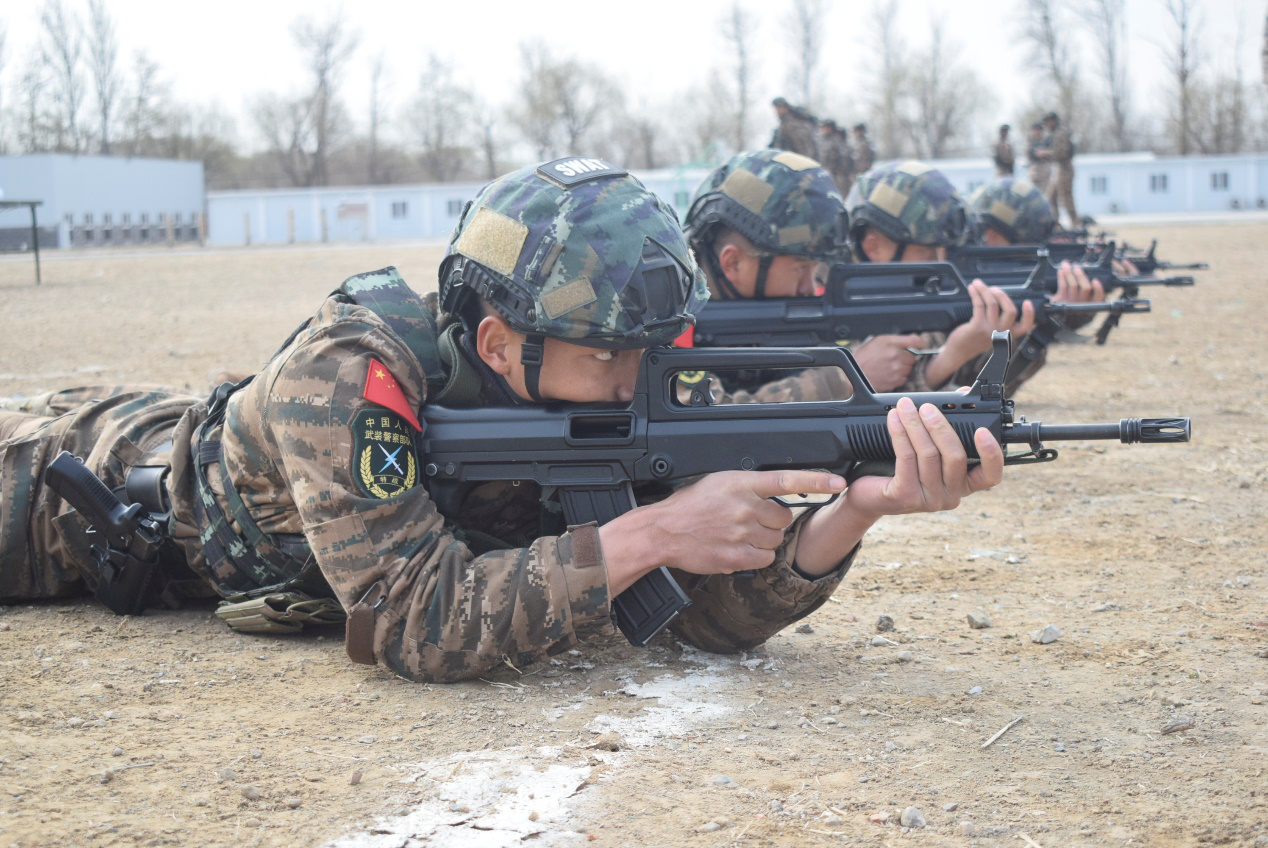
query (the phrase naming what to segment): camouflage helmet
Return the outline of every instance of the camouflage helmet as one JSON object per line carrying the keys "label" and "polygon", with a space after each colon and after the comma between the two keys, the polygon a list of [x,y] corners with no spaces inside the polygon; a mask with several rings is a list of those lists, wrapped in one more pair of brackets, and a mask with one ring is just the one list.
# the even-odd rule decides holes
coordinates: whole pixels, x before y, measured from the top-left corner
{"label": "camouflage helmet", "polygon": [[1006,177],[983,185],[969,197],[970,210],[977,219],[980,228],[991,228],[1014,244],[1037,244],[1045,242],[1056,223],[1049,202],[1038,188],[1025,179]]}
{"label": "camouflage helmet", "polygon": [[687,238],[699,256],[713,257],[713,232],[720,226],[738,232],[766,257],[787,255],[812,258],[831,262],[848,260],[848,219],[842,199],[830,174],[814,160],[790,151],[765,149],[738,154],[706,177],[695,193],[683,224]]}
{"label": "camouflage helmet", "polygon": [[851,220],[850,234],[852,246],[861,260],[865,258],[860,246],[867,226],[871,226],[901,245],[912,244],[947,247],[964,245],[968,235],[968,221],[963,200],[943,173],[920,161],[909,161],[877,167],[859,176],[851,190],[846,202]]}
{"label": "camouflage helmet", "polygon": [[672,208],[624,170],[598,159],[571,157],[516,171],[487,184],[463,210],[440,268],[440,304],[443,311],[460,314],[472,295],[478,295],[517,331],[529,337],[522,354],[530,394],[538,401],[537,386],[544,338],[550,337],[581,345],[609,349],[639,349],[667,344],[687,329],[709,296],[706,281],[688,248]]}

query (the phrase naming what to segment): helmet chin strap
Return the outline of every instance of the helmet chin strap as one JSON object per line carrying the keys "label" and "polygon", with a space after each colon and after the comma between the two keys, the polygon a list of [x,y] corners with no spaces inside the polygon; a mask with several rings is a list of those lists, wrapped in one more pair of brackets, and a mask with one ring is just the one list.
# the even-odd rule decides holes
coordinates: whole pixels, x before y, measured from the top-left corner
{"label": "helmet chin strap", "polygon": [[540,372],[544,356],[544,336],[539,334],[528,334],[524,342],[521,346],[521,362],[524,366],[525,386],[532,400],[538,403],[545,402],[539,391]]}
{"label": "helmet chin strap", "polygon": [[754,298],[761,299],[766,296],[765,292],[768,273],[774,257],[768,254],[760,257],[757,277],[755,285]]}
{"label": "helmet chin strap", "polygon": [[898,248],[894,256],[890,261],[895,263],[902,262],[908,243],[904,242],[898,242]]}

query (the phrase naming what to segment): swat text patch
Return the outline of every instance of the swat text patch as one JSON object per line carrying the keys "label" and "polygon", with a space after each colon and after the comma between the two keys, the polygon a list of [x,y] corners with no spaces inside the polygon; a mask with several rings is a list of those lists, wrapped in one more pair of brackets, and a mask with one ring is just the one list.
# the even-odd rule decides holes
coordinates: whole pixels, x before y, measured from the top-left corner
{"label": "swat text patch", "polygon": [[615,176],[628,176],[628,171],[609,164],[600,159],[570,157],[543,164],[536,170],[538,175],[561,188],[567,189],[579,184],[602,177]]}
{"label": "swat text patch", "polygon": [[415,430],[400,414],[381,407],[372,407],[357,411],[352,422],[353,447],[352,474],[362,492],[371,497],[381,499],[391,498],[416,485],[419,481],[419,463],[414,437]]}

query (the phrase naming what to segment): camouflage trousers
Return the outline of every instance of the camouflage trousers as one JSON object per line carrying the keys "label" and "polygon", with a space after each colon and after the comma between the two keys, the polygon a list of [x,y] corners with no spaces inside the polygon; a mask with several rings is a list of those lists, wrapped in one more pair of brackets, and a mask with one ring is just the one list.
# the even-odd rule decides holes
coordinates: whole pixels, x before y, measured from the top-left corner
{"label": "camouflage trousers", "polygon": [[[188,410],[202,399],[152,389],[128,390],[123,387],[94,387],[44,395],[15,404],[6,403],[0,413],[0,602],[77,596],[91,590],[96,577],[89,549],[86,522],[44,483],[45,469],[63,449],[77,455],[111,489],[123,487],[128,469],[138,465],[159,465],[171,462],[173,435]],[[195,554],[199,548],[193,528],[185,528],[177,542]]]}
{"label": "camouflage trousers", "polygon": [[1080,225],[1080,220],[1076,212],[1073,194],[1073,168],[1058,166],[1051,182],[1047,187],[1046,194],[1055,219],[1060,222],[1061,206],[1066,210],[1069,216],[1071,229],[1077,229]]}
{"label": "camouflage trousers", "polygon": [[1044,161],[1039,161],[1030,163],[1028,170],[1028,177],[1030,182],[1038,188],[1040,192],[1046,195],[1052,178],[1052,166],[1050,162]]}

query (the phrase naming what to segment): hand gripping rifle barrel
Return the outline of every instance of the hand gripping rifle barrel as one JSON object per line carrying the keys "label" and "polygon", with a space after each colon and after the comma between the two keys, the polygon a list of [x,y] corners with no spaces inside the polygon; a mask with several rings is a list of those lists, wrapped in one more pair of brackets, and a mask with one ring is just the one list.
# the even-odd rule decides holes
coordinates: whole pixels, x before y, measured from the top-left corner
{"label": "hand gripping rifle barrel", "polygon": [[[643,354],[632,403],[471,408],[424,407],[424,482],[443,516],[455,521],[467,493],[480,484],[495,481],[534,482],[542,488],[543,498],[558,496],[568,524],[605,523],[636,507],[632,486],[642,483],[672,483],[723,470],[821,469],[848,476],[858,462],[895,460],[886,417],[904,395],[917,404],[932,403],[943,412],[970,459],[977,457],[973,433],[984,427],[1003,445],[1025,445],[1022,452],[1006,454],[1006,464],[1049,461],[1058,453],[1044,446],[1045,439],[1116,439],[1127,442],[1176,442],[1189,440],[1188,419],[1136,419],[1105,425],[1046,425],[1014,419],[1013,402],[1004,396],[1011,341],[1003,332],[994,334],[992,355],[969,392],[875,393],[848,350],[835,347],[654,349]],[[814,367],[840,368],[854,392],[848,399],[810,402],[713,404],[707,378],[684,387],[688,374],[715,374],[750,369],[805,369]],[[645,645],[690,602],[664,567],[651,571],[612,601],[618,626],[633,644]]]}

